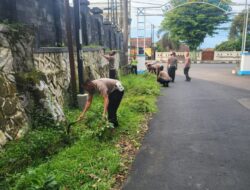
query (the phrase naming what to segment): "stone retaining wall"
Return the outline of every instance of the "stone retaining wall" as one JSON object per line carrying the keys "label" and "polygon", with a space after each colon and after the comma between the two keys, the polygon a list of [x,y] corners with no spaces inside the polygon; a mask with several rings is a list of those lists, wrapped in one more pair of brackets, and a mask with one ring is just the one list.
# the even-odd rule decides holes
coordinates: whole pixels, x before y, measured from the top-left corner
{"label": "stone retaining wall", "polygon": [[[30,40],[29,38],[23,39],[18,42],[14,44],[12,40],[13,36],[11,33],[9,28],[3,25],[0,25],[0,147],[2,146],[9,140],[15,139],[19,137],[27,130],[28,122],[28,118],[21,101],[22,98],[20,93],[18,91],[16,85],[15,73],[20,71],[20,65],[25,61],[29,62],[30,52],[23,46]],[[16,55],[20,55],[17,58]]]}
{"label": "stone retaining wall", "polygon": [[[87,79],[91,79],[104,78],[109,77],[109,71],[108,62],[105,58],[100,55],[100,50],[96,49],[91,49],[93,50],[86,51],[86,49],[83,53],[84,65],[84,78]],[[120,61],[120,55],[118,52],[115,56],[115,66],[118,70],[119,67]]]}
{"label": "stone retaining wall", "polygon": [[[32,48],[33,46],[34,38],[31,31],[25,32],[25,29],[14,34],[10,27],[0,24],[0,147],[4,145],[7,141],[19,138],[27,131],[32,119],[32,112],[37,107],[45,113],[50,115],[53,120],[57,123],[64,121],[65,117],[63,112],[63,108],[67,103],[65,100],[65,96],[68,92],[70,84],[70,77],[69,56],[66,48],[49,48],[34,52]],[[84,78],[96,79],[103,77],[108,77],[108,62],[100,54],[100,49],[84,49],[83,53],[84,65]],[[119,53],[116,56],[116,67],[119,67]],[[76,67],[76,74],[77,72],[77,63],[75,63]]]}
{"label": "stone retaining wall", "polygon": [[40,80],[38,84],[36,84],[36,88],[39,90],[42,95],[39,101],[43,106],[53,117],[55,121],[60,122],[64,121],[65,117],[63,112],[64,100],[64,95],[69,87],[70,81],[70,74],[68,53],[34,53],[34,69],[40,72],[45,76],[44,80]]}

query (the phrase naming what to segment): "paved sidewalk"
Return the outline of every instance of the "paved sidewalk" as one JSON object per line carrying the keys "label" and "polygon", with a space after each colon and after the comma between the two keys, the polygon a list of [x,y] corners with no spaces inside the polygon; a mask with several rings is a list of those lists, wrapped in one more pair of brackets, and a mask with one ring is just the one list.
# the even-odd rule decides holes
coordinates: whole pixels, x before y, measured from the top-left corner
{"label": "paved sidewalk", "polygon": [[[132,168],[131,174],[123,188],[125,190],[250,190],[250,184],[250,110],[244,106],[244,100],[250,100],[250,77],[239,78],[229,75],[231,69],[229,65],[210,66],[202,65],[193,67],[190,74],[193,78],[191,83],[185,82],[183,76],[177,76],[176,84],[171,83],[169,88],[162,89],[162,95],[159,99],[158,103],[159,111],[150,122],[150,129],[144,140],[141,150],[137,156]],[[213,79],[206,72],[207,70],[212,71]],[[234,77],[237,78],[235,83]],[[228,76],[229,80],[225,80]]]}

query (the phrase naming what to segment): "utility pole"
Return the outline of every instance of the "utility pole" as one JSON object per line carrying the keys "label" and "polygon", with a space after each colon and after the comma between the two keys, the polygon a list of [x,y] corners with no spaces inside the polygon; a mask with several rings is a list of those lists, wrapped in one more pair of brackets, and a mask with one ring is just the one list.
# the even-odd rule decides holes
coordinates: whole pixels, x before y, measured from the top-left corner
{"label": "utility pole", "polygon": [[123,7],[123,0],[120,0],[120,9],[119,7],[120,13],[119,26],[122,31],[123,28],[123,10],[124,12]]}
{"label": "utility pole", "polygon": [[245,7],[246,9],[246,15],[244,21],[245,19],[245,25],[243,39],[243,45],[242,52],[245,52],[246,50],[246,45],[248,30],[248,22],[249,18],[247,17],[249,17],[249,13],[248,0],[246,0],[245,4],[246,3]]}
{"label": "utility pole", "polygon": [[111,0],[111,22],[114,26],[115,22],[114,9],[114,0]]}
{"label": "utility pole", "polygon": [[108,21],[110,21],[110,0],[108,0],[108,9],[107,7],[108,11]]}
{"label": "utility pole", "polygon": [[128,0],[124,0],[122,1],[123,5],[123,35],[124,43],[123,41],[124,45],[123,43],[124,57],[123,64],[126,65],[128,64]]}
{"label": "utility pole", "polygon": [[139,43],[139,39],[141,43],[142,39],[143,41],[143,46],[144,52],[143,54],[145,55],[146,39],[145,40],[146,36],[146,18],[145,13],[146,9],[143,7],[138,7],[137,10],[137,54],[140,54],[140,52],[139,52],[141,44]]}
{"label": "utility pole", "polygon": [[151,59],[155,59],[155,54],[154,41],[155,29],[155,25],[153,24],[151,24]]}
{"label": "utility pole", "polygon": [[115,0],[115,16],[116,20],[115,18],[116,22],[116,26],[118,27],[118,5],[117,0]]}
{"label": "utility pole", "polygon": [[144,34],[143,47],[143,51],[144,55],[146,55],[145,51],[146,53],[146,17],[144,14]]}
{"label": "utility pole", "polygon": [[68,46],[69,56],[70,68],[71,78],[70,76],[71,90],[72,94],[71,95],[71,100],[72,106],[76,107],[77,105],[77,97],[76,80],[75,66],[74,57],[73,43],[72,38],[72,31],[71,24],[70,11],[69,0],[66,0],[64,1],[66,10],[65,9],[66,15],[65,14],[66,20],[66,24],[67,36]]}
{"label": "utility pole", "polygon": [[128,56],[130,56],[131,48],[131,20],[132,22],[131,15],[131,0],[128,0],[128,17],[129,21],[128,26]]}
{"label": "utility pole", "polygon": [[74,8],[75,24],[76,40],[77,54],[78,70],[79,86],[79,90],[80,94],[84,94],[84,90],[82,85],[83,83],[83,67],[82,50],[82,28],[81,23],[80,6],[80,0],[74,0]]}

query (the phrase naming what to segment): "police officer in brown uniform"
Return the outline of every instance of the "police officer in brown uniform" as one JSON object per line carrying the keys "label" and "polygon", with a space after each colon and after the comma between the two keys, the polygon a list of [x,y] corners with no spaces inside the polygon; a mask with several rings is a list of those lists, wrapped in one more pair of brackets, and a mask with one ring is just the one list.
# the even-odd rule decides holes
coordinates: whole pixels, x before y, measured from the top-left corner
{"label": "police officer in brown uniform", "polygon": [[117,79],[117,75],[115,67],[115,56],[116,52],[115,51],[111,51],[113,52],[109,53],[109,55],[102,55],[103,57],[109,61],[109,78],[113,79]]}
{"label": "police officer in brown uniform", "polygon": [[191,64],[191,60],[189,56],[189,52],[186,52],[185,57],[184,73],[184,74],[186,77],[186,81],[189,81],[187,82],[191,81],[191,77],[189,75],[189,71]]}
{"label": "police officer in brown uniform", "polygon": [[171,78],[172,78],[172,82],[174,82],[175,78],[175,73],[177,69],[177,63],[178,61],[176,57],[176,53],[174,52],[173,51],[170,55],[170,58],[168,60],[168,73]]}
{"label": "police officer in brown uniform", "polygon": [[165,70],[164,72],[164,66],[162,65],[159,70],[160,70],[158,75],[157,77],[157,81],[165,87],[166,87],[170,86],[168,85],[171,80],[172,80],[171,78]]}
{"label": "police officer in brown uniform", "polygon": [[108,118],[109,122],[113,123],[114,127],[118,127],[117,112],[119,106],[124,94],[124,88],[121,83],[120,81],[112,79],[106,78],[99,78],[101,79],[94,80],[92,81],[88,80],[82,85],[89,94],[89,97],[84,108],[82,112],[78,118],[78,120],[81,120],[91,105],[93,98],[94,94],[98,93],[102,96],[104,100],[104,104],[103,117],[106,117],[107,112],[108,114]]}

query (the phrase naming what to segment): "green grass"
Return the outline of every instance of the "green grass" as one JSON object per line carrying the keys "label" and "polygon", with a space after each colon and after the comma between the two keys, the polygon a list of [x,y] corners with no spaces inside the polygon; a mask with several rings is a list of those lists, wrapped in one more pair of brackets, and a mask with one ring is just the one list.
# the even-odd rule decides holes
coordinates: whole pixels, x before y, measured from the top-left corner
{"label": "green grass", "polygon": [[[18,141],[6,147],[6,151],[0,154],[0,159],[3,157],[8,158],[8,155],[15,154],[15,147],[19,148],[17,159],[24,160],[17,165],[4,165],[7,161],[3,161],[0,169],[5,168],[8,174],[0,181],[0,189],[71,189],[69,190],[80,189],[84,190],[95,189],[102,190],[111,189],[115,183],[115,176],[125,170],[126,156],[121,154],[122,148],[116,145],[124,138],[134,143],[133,145],[138,146],[140,139],[141,123],[145,122],[146,115],[156,111],[156,98],[159,94],[159,86],[155,81],[155,76],[147,74],[137,76],[131,75],[120,78],[125,87],[125,94],[118,112],[118,118],[120,125],[111,136],[110,132],[107,138],[99,138],[96,133],[103,124],[101,117],[103,108],[103,101],[101,97],[95,97],[85,120],[75,126],[71,130],[71,137],[67,139],[68,143],[65,143],[65,136],[55,133],[56,129],[46,130],[41,130],[41,132],[34,131],[37,137],[47,137],[43,146],[38,140],[33,139],[34,144],[38,144],[39,146],[33,145],[29,148],[28,137],[24,138],[22,146]],[[76,119],[81,112],[77,109],[67,109],[65,112],[69,120],[72,121]],[[22,154],[27,154],[29,162],[25,162],[27,157]],[[55,139],[51,143],[47,143],[50,139]],[[46,150],[51,150],[47,154]],[[42,151],[45,151],[45,155],[43,155]],[[57,141],[60,139],[63,143]]]}

